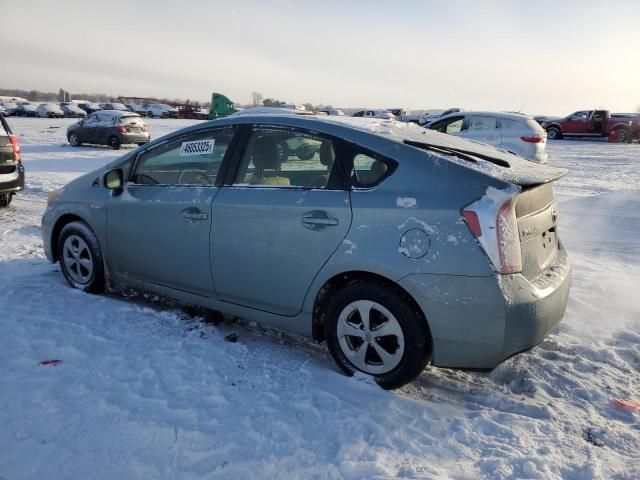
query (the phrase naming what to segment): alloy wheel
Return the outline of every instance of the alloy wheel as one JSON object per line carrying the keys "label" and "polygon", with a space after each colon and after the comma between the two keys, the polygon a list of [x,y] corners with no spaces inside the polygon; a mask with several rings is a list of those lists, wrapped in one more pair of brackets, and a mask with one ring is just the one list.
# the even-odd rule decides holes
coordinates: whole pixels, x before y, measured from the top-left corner
{"label": "alloy wheel", "polygon": [[370,374],[383,374],[391,371],[399,365],[403,357],[405,346],[404,335],[399,322],[389,310],[379,303],[368,300],[357,300],[347,305],[340,313],[337,324],[337,334],[339,344],[344,354],[353,365],[360,370]]}
{"label": "alloy wheel", "polygon": [[84,285],[89,283],[92,277],[94,268],[92,254],[90,249],[86,242],[78,235],[71,235],[65,239],[63,247],[63,260],[67,271],[72,280],[80,285]]}

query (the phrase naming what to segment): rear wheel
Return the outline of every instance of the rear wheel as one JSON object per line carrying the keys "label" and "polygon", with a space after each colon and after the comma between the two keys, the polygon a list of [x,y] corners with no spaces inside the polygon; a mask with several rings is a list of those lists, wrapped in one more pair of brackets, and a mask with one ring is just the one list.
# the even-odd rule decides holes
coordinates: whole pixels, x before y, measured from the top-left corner
{"label": "rear wheel", "polygon": [[630,135],[629,131],[623,128],[621,129],[616,130],[617,136],[617,141],[621,143],[625,143],[629,141]]}
{"label": "rear wheel", "polygon": [[121,148],[121,144],[120,140],[115,136],[113,136],[109,138],[109,145],[112,149],[117,150]]}
{"label": "rear wheel", "polygon": [[348,285],[337,292],[330,302],[326,312],[325,335],[330,353],[337,364],[346,375],[353,375],[357,370],[372,375],[380,386],[387,389],[397,388],[415,379],[423,370],[429,359],[429,336],[426,324],[410,303],[400,294],[380,284],[368,280]]}
{"label": "rear wheel", "polygon": [[546,130],[547,132],[547,138],[553,140],[560,139],[564,138],[560,130],[556,127],[550,127]]}
{"label": "rear wheel", "polygon": [[12,192],[9,192],[5,193],[1,193],[0,196],[0,208],[5,208],[9,206],[11,202],[13,197],[13,193]]}
{"label": "rear wheel", "polygon": [[68,283],[73,287],[87,292],[96,293],[103,291],[105,283],[103,257],[98,241],[91,229],[84,222],[71,222],[63,228],[58,238],[58,256],[61,269]]}
{"label": "rear wheel", "polygon": [[77,147],[81,145],[80,139],[76,133],[71,133],[68,138],[69,142],[73,147]]}

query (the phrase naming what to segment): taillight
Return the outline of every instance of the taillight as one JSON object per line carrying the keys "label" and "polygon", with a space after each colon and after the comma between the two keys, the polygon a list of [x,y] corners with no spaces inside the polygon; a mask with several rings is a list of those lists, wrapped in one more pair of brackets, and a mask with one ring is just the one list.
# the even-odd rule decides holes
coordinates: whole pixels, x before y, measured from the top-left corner
{"label": "taillight", "polygon": [[539,143],[543,141],[543,138],[540,136],[524,136],[520,137],[524,142],[533,143]]}
{"label": "taillight", "polygon": [[126,128],[123,126],[120,125],[115,128],[121,133],[126,133]]}
{"label": "taillight", "polygon": [[12,146],[14,161],[19,162],[21,161],[20,151],[21,153],[21,151],[18,138],[17,137],[13,135],[9,135],[9,139]]}
{"label": "taillight", "polygon": [[462,209],[462,216],[470,231],[478,241],[492,264],[496,272],[503,274],[510,274],[522,272],[522,261],[519,237],[516,216],[514,206],[515,199],[519,191],[518,189],[509,189],[501,190],[489,187],[486,194],[478,200],[470,204]]}

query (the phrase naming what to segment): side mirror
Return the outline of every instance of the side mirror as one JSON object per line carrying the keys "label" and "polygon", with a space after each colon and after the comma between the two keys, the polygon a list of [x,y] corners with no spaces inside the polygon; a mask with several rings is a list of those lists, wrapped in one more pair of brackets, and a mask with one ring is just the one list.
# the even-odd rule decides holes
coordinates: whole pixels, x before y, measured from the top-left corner
{"label": "side mirror", "polygon": [[104,174],[103,179],[103,184],[109,189],[115,191],[121,190],[123,186],[124,182],[124,174],[122,169],[117,168],[108,171]]}

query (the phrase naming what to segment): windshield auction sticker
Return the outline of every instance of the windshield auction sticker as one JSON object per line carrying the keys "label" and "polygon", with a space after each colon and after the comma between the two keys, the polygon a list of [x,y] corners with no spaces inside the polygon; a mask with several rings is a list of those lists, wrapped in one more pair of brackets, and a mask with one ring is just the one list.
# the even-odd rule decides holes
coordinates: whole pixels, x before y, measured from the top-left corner
{"label": "windshield auction sticker", "polygon": [[202,155],[211,154],[213,151],[215,140],[213,139],[205,139],[201,140],[184,142],[181,145],[180,156]]}

